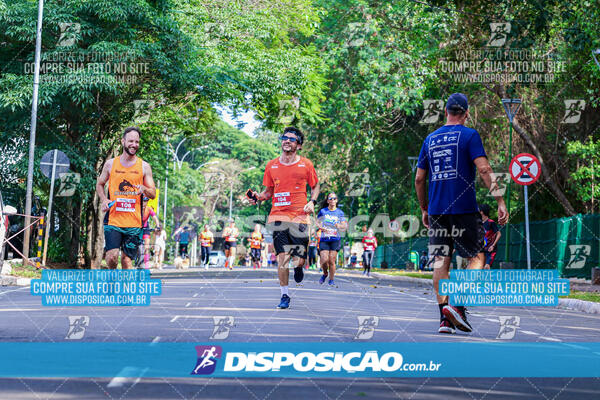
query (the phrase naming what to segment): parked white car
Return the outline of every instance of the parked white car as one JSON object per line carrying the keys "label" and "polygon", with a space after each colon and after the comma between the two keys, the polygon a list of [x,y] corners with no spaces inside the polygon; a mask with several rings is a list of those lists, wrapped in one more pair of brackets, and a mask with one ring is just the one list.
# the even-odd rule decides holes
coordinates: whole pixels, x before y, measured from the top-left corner
{"label": "parked white car", "polygon": [[222,267],[224,267],[226,260],[226,258],[223,252],[224,251],[216,250],[215,251],[211,251],[209,255],[209,266]]}

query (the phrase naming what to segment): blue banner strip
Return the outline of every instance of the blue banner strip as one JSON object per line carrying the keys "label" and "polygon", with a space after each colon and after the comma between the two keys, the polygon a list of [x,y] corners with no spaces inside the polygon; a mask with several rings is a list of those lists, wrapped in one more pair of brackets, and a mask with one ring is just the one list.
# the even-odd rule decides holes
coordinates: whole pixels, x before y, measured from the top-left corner
{"label": "blue banner strip", "polygon": [[108,343],[77,342],[42,343],[0,342],[0,377],[187,377],[403,377],[600,377],[600,343],[363,343],[323,343],[230,343],[226,342],[200,343]]}

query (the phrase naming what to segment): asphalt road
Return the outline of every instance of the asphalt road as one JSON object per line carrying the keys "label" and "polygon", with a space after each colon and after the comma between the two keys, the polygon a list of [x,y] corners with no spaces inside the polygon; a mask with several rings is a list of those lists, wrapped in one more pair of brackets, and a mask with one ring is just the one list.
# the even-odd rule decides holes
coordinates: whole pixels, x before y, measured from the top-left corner
{"label": "asphalt road", "polygon": [[[213,317],[233,317],[233,324],[224,342],[354,342],[358,329],[358,316],[375,316],[380,319],[371,340],[379,342],[505,342],[497,337],[500,329],[499,316],[519,316],[520,324],[512,341],[525,342],[597,342],[600,334],[599,316],[550,307],[479,307],[470,309],[469,319],[475,330],[470,334],[441,335],[437,333],[439,314],[431,288],[424,284],[387,279],[366,278],[352,273],[343,273],[336,279],[337,287],[319,286],[317,273],[308,273],[303,284],[290,284],[291,307],[287,310],[275,309],[280,297],[275,270],[214,269],[210,271],[199,270],[179,274],[168,271],[159,275],[162,281],[162,295],[153,299],[150,307],[42,307],[40,298],[31,296],[28,288],[0,287],[0,342],[63,342],[69,331],[69,316],[89,316],[89,323],[81,342],[210,342],[214,327]],[[145,378],[142,371],[137,378],[36,378],[0,379],[0,399],[160,399],[233,398],[266,400],[270,398],[353,399],[366,398],[389,399],[597,399],[600,392],[600,378],[497,378],[291,379]]]}

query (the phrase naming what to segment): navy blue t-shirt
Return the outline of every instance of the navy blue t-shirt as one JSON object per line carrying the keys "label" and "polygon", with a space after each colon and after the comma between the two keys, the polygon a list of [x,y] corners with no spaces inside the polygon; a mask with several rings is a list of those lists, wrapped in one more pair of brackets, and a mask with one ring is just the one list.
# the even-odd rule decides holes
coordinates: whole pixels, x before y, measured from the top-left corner
{"label": "navy blue t-shirt", "polygon": [[476,168],[473,160],[479,157],[486,156],[479,133],[475,130],[461,125],[451,125],[442,127],[427,136],[423,144],[418,161],[419,168],[428,170],[429,182],[428,200],[429,198],[428,213],[432,215],[474,213],[478,211],[475,188],[475,178]]}
{"label": "navy blue t-shirt", "polygon": [[345,215],[342,211],[338,208],[332,211],[327,207],[320,210],[317,217],[322,223],[322,232],[321,236],[320,241],[333,241],[340,240],[339,230],[334,225],[342,222],[346,220]]}

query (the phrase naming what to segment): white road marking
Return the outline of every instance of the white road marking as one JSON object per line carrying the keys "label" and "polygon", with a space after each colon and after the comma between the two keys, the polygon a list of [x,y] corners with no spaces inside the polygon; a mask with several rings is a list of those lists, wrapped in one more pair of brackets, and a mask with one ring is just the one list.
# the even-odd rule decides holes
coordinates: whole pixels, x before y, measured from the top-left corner
{"label": "white road marking", "polygon": [[176,321],[179,317],[180,316],[174,316],[170,321],[171,323]]}
{"label": "white road marking", "polygon": [[485,318],[485,320],[491,322],[497,323],[500,321],[497,319]]}
{"label": "white road marking", "polygon": [[191,304],[189,301],[185,306],[185,307],[189,307]]}
{"label": "white road marking", "polygon": [[110,388],[121,387],[130,382],[132,387],[138,383],[143,375],[145,374],[148,368],[141,369],[137,367],[126,366],[108,383],[107,387]]}
{"label": "white road marking", "polygon": [[522,330],[518,331],[524,334],[531,335],[540,335],[537,333],[532,331],[524,330]]}
{"label": "white road marking", "polygon": [[29,286],[24,286],[26,287],[22,287],[18,289],[4,291],[0,292],[0,296],[4,294],[14,292],[23,290],[28,289],[29,289]]}
{"label": "white road marking", "polygon": [[196,298],[198,295],[198,293],[195,293],[193,296],[193,298]]}
{"label": "white road marking", "polygon": [[156,343],[159,342],[160,338],[160,336],[156,336],[152,341],[152,343]]}
{"label": "white road marking", "polygon": [[437,301],[433,300],[430,299],[424,296],[411,294],[410,293],[402,292],[394,290],[391,290],[391,292],[412,297],[417,298],[423,301],[430,303],[437,303]]}
{"label": "white road marking", "polygon": [[556,338],[541,336],[538,338],[550,341],[559,342],[561,342],[561,340]]}

